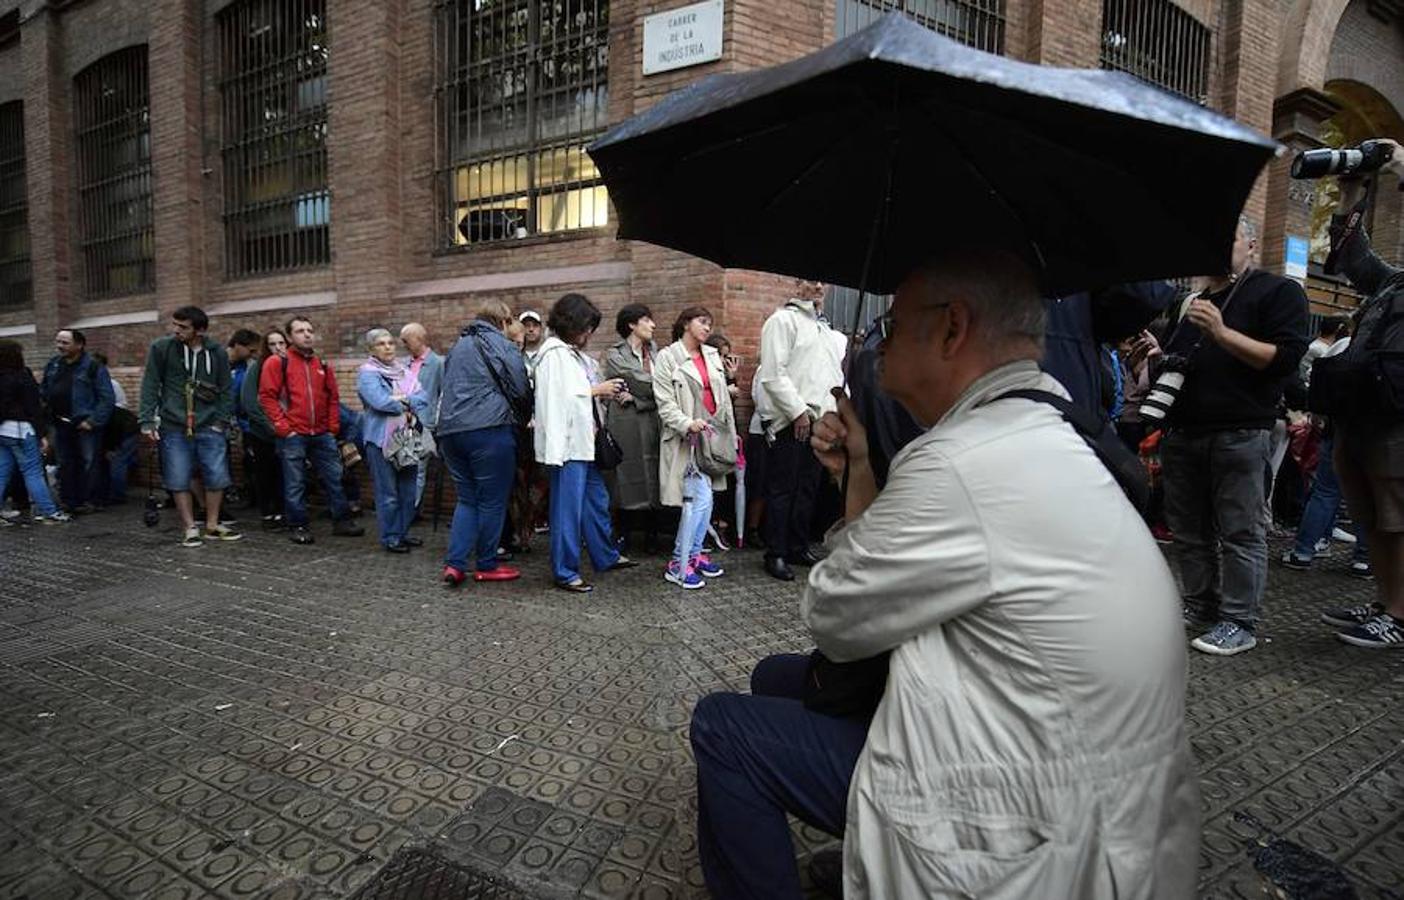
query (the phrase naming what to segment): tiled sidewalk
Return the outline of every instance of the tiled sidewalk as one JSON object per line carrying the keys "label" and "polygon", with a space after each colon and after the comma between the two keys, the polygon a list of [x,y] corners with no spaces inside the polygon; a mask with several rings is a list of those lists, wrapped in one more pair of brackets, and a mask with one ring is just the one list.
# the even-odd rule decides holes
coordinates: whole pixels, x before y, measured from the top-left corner
{"label": "tiled sidewalk", "polygon": [[[707,691],[741,686],[759,657],[808,645],[796,615],[796,588],[765,579],[754,554],[722,556],[730,571],[703,591],[683,593],[660,578],[661,561],[601,578],[586,598],[549,589],[541,556],[529,557],[523,581],[444,591],[433,582],[443,532],[409,557],[385,555],[371,539],[333,539],[323,526],[313,547],[297,548],[275,534],[251,533],[244,542],[190,550],[176,547],[172,513],[148,532],[132,510],[92,516],[70,527],[0,529],[0,794],[0,897],[349,897],[403,847],[435,846],[444,857],[504,876],[530,896],[688,896],[703,893],[695,855],[693,772],[685,735],[690,706]],[[1193,660],[1190,716],[1207,805],[1201,892],[1211,896],[1261,896],[1246,850],[1254,834],[1232,817],[1238,811],[1345,864],[1363,897],[1404,891],[1404,653],[1373,653],[1341,645],[1314,619],[1318,605],[1368,597],[1369,586],[1346,578],[1344,557],[1307,574],[1271,569],[1267,645],[1240,658]],[[801,827],[800,853],[831,840]]]}

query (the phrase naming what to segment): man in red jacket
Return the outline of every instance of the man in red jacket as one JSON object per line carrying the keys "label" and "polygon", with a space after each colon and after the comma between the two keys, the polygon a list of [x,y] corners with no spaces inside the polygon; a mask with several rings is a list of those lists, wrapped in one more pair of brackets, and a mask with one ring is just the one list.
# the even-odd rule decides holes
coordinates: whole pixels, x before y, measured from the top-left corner
{"label": "man in red jacket", "polygon": [[361,536],[365,530],[355,523],[341,487],[342,467],[335,436],[339,428],[339,393],[333,370],[314,352],[315,333],[310,319],[294,316],[286,326],[289,348],[286,357],[271,355],[263,363],[259,384],[259,403],[275,429],[277,451],[283,465],[286,521],[292,532],[291,540],[298,544],[313,544],[305,501],[305,464],[309,459],[323,485],[334,520],[333,534],[341,536]]}

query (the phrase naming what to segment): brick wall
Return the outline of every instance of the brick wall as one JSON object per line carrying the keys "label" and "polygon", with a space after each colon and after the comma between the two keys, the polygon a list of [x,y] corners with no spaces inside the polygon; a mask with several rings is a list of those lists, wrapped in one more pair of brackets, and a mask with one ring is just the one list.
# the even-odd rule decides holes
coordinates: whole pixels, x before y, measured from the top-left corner
{"label": "brick wall", "polygon": [[[0,100],[17,71],[26,108],[37,309],[0,313],[0,328],[35,324],[37,334],[27,340],[36,357],[47,356],[53,330],[80,317],[156,313],[156,321],[89,329],[90,343],[126,365],[136,365],[174,307],[193,302],[215,311],[212,333],[222,338],[239,326],[260,330],[305,310],[319,326],[324,353],[349,365],[361,358],[360,336],[370,326],[422,321],[443,351],[485,296],[545,311],[564,291],[579,290],[600,304],[606,319],[593,349],[613,343],[613,315],[624,302],[647,302],[665,331],[683,306],[705,304],[742,355],[754,366],[760,323],[791,293],[790,279],[722,268],[672,251],[614,239],[612,227],[455,250],[441,250],[437,208],[433,0],[335,0],[329,3],[330,181],[333,213],[331,265],[267,277],[230,279],[225,272],[217,15],[228,0],[87,0],[54,13],[27,3],[20,41],[0,51]],[[69,87],[76,71],[115,49],[143,41],[150,47],[156,224],[157,292],[136,297],[86,302],[77,274]],[[729,0],[721,61],[646,78],[640,68],[643,16],[678,5],[682,0],[614,0],[610,18],[610,120],[619,121],[702,75],[772,64],[815,50],[834,34],[832,0]],[[1264,131],[1272,126],[1280,5],[1279,0],[1181,0],[1185,9],[1215,27],[1215,105]],[[1101,0],[1008,0],[1005,50],[1011,55],[1061,65],[1097,65]],[[1267,192],[1260,186],[1249,208],[1260,219],[1267,207]]]}
{"label": "brick wall", "polygon": [[[1404,113],[1404,14],[1390,22],[1383,21],[1370,13],[1366,0],[1353,0],[1345,10],[1335,30],[1325,77],[1327,88],[1335,80],[1346,80],[1373,87],[1385,104],[1391,107],[1396,124]],[[1388,112],[1380,110],[1381,126],[1388,117]],[[1404,139],[1404,135],[1392,135],[1397,139]]]}

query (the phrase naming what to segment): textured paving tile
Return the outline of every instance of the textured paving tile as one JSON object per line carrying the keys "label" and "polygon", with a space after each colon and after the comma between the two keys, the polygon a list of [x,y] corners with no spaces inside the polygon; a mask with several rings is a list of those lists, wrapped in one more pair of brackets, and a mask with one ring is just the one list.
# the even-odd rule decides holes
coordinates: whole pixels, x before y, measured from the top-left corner
{"label": "textured paving tile", "polygon": [[[0,535],[0,844],[0,897],[350,897],[402,850],[429,849],[469,871],[492,871],[530,895],[592,897],[697,895],[694,772],[685,734],[691,705],[710,690],[744,689],[751,666],[764,655],[808,647],[796,613],[796,588],[763,578],[755,555],[726,555],[727,576],[686,596],[658,578],[659,559],[633,571],[599,577],[597,592],[584,598],[549,589],[541,555],[526,558],[524,580],[444,592],[432,579],[445,535],[426,534],[428,548],[403,558],[380,553],[370,539],[334,540],[322,529],[309,549],[260,532],[235,545],[179,549],[170,512],[159,530],[142,529],[136,512],[103,514],[63,529],[10,528]],[[1271,568],[1266,641],[1260,651],[1227,660],[1193,656],[1188,718],[1203,779],[1206,831],[1201,853],[1201,894],[1230,897],[1261,891],[1247,856],[1263,835],[1242,814],[1343,864],[1364,895],[1404,889],[1404,726],[1400,723],[1404,654],[1372,654],[1339,644],[1315,619],[1317,606],[1368,597],[1370,587],[1345,577],[1345,558],[1335,555],[1307,575]],[[796,825],[796,847],[802,856],[834,842],[827,835]]]}

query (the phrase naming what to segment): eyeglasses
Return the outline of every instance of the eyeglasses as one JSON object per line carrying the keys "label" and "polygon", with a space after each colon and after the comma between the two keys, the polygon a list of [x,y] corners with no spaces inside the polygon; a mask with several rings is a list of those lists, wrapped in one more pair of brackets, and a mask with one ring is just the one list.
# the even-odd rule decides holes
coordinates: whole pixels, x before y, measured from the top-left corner
{"label": "eyeglasses", "polygon": [[[892,309],[890,309],[876,320],[877,327],[881,340],[885,341],[891,338],[895,321]],[[918,307],[914,312],[914,315],[937,310],[951,306],[951,301]]]}

